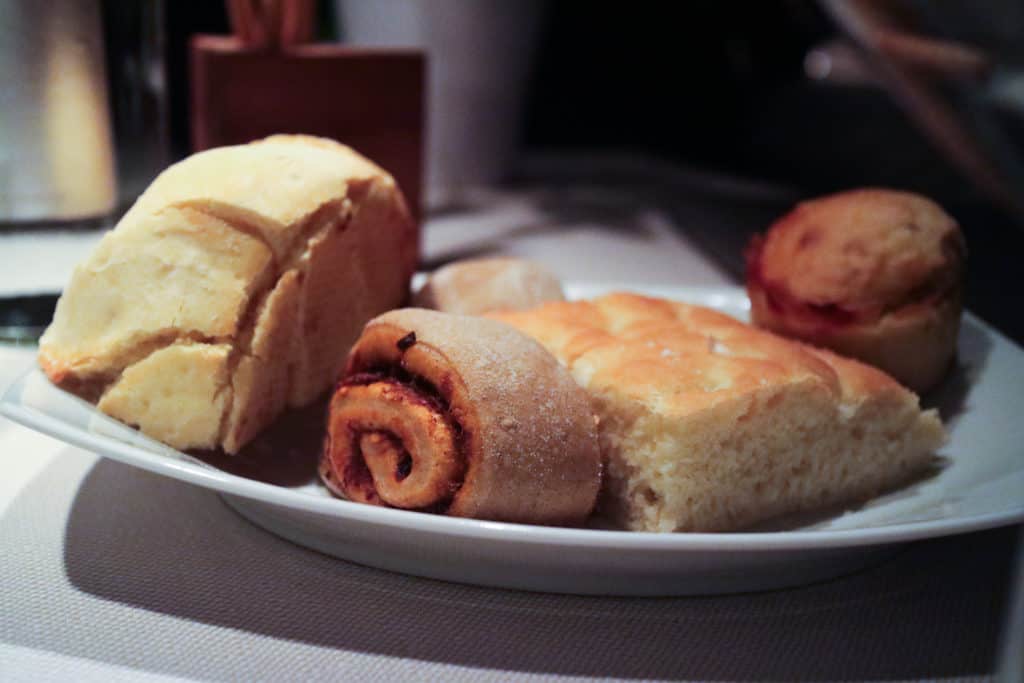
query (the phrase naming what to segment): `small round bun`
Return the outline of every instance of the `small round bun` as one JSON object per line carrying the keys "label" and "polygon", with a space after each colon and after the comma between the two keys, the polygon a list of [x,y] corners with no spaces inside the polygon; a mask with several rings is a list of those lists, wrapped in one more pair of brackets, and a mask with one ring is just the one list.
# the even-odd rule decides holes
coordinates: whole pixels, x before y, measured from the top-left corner
{"label": "small round bun", "polygon": [[954,355],[962,307],[966,249],[958,223],[932,201],[916,194],[882,189],[860,189],[803,202],[773,224],[766,235],[756,237],[747,252],[747,285],[753,322],[760,327],[822,346],[877,366],[920,394],[941,380]]}
{"label": "small round bun", "polygon": [[501,310],[526,310],[549,301],[561,301],[565,299],[561,284],[557,276],[539,263],[517,258],[482,258],[454,262],[435,271],[414,297],[413,306],[464,315],[479,315],[486,312]]}

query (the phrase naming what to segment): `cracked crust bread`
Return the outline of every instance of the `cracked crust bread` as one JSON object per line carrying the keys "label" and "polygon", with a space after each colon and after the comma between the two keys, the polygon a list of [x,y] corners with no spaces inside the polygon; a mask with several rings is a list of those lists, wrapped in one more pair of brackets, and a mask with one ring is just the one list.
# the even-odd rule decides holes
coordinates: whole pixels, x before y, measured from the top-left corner
{"label": "cracked crust bread", "polygon": [[765,236],[755,238],[747,254],[747,288],[752,304],[751,319],[757,326],[850,356],[876,366],[919,394],[933,387],[944,376],[954,356],[962,309],[966,246],[957,222],[932,201],[917,194],[881,189],[859,189],[804,202],[774,223]]}
{"label": "cracked crust bread", "polygon": [[390,175],[346,146],[320,138],[280,135],[246,145],[218,148],[198,153],[165,170],[74,273],[58,304],[54,320],[40,341],[39,363],[51,380],[96,402],[102,411],[175,448],[237,451],[288,407],[302,407],[330,388],[367,319],[404,303],[417,257],[417,232],[399,189]]}
{"label": "cracked crust bread", "polygon": [[921,411],[917,397],[885,374],[869,366],[756,329],[710,309],[619,292],[590,301],[551,303],[529,311],[487,314],[535,337],[565,365],[593,398],[605,467],[605,485],[601,507],[619,526],[638,531],[727,531],[740,529],[780,515],[855,502],[905,482],[926,469],[946,436],[935,410]]}

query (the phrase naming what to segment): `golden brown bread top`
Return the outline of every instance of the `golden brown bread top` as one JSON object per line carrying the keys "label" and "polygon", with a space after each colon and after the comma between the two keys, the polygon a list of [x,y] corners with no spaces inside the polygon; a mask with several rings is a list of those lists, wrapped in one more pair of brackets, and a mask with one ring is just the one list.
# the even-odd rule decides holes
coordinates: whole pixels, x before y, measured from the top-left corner
{"label": "golden brown bread top", "polygon": [[614,293],[589,301],[550,303],[527,312],[503,312],[488,314],[531,335],[552,351],[584,387],[612,387],[662,415],[685,415],[768,385],[810,380],[816,382],[839,401],[856,403],[866,398],[886,395],[898,401],[916,401],[916,397],[882,372],[858,362],[758,330],[721,313],[702,307],[626,293]]}
{"label": "golden brown bread top", "polygon": [[912,193],[881,189],[860,189],[804,202],[774,223],[761,242],[755,244],[748,258],[748,277],[754,285],[761,286],[782,297],[821,307],[837,306],[853,314],[868,310],[876,315],[943,292],[960,281],[966,249],[957,223],[933,201]]}
{"label": "golden brown bread top", "polygon": [[545,305],[531,311],[490,314],[533,335],[554,352],[592,396],[598,414],[602,452],[606,462],[604,510],[626,528],[648,531],[731,531],[776,515],[856,500],[906,480],[909,473],[923,468],[944,437],[936,411],[921,411],[916,396],[879,371],[859,363],[758,330],[707,308],[618,292],[589,301]]}
{"label": "golden brown bread top", "polygon": [[336,201],[354,201],[372,180],[394,186],[394,180],[383,170],[350,148],[332,140],[300,135],[276,135],[249,144],[215,148],[195,154],[169,167],[156,178],[121,221],[131,224],[137,216],[158,212],[168,207],[186,207],[207,213],[253,234],[265,242],[277,260],[286,258],[290,249],[303,237],[293,228],[324,205]]}
{"label": "golden brown bread top", "polygon": [[[59,303],[55,319],[41,340],[41,364],[55,382],[67,376],[92,376],[115,373],[155,347],[182,337],[221,342],[240,336],[252,297],[272,286],[275,277],[304,257],[308,240],[325,227],[326,219],[341,224],[352,215],[355,201],[369,195],[376,203],[402,201],[390,176],[343,144],[304,136],[275,136],[255,143],[212,149],[189,157],[163,171],[84,263],[78,266]],[[411,273],[416,256],[415,232],[408,223],[408,253],[396,255]]]}

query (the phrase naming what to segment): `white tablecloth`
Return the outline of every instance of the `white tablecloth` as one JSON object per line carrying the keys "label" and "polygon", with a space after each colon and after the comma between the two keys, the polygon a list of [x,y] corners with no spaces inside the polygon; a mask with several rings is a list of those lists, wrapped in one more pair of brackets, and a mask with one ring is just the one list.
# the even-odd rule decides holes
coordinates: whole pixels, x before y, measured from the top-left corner
{"label": "white tablecloth", "polygon": [[[846,578],[787,591],[718,597],[655,599],[588,598],[485,589],[402,576],[343,562],[292,545],[248,524],[211,492],[102,459],[0,420],[0,680],[152,681],[175,680],[393,680],[790,679],[989,679],[996,669],[1011,591],[1016,529],[1008,528],[909,545],[888,562]],[[701,285],[726,283],[727,276],[698,253],[687,234],[709,226],[673,226],[667,216],[651,208],[554,213],[525,194],[497,197],[489,209],[432,219],[425,232],[425,257],[436,262],[459,254],[506,253],[539,259],[567,279]],[[63,256],[0,273],[1,291],[47,289],[64,283],[66,268],[91,241],[87,234],[67,239],[36,234],[52,243],[10,242],[26,260],[37,247]],[[5,384],[32,361],[31,350],[0,349],[0,384]]]}

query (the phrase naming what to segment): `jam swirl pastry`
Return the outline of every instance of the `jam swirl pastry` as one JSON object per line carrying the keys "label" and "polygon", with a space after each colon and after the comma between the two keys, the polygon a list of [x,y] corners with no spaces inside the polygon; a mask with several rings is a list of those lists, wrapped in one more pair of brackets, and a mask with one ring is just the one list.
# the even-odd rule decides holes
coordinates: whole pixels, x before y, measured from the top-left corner
{"label": "jam swirl pastry", "polygon": [[958,223],[932,201],[916,194],[882,189],[860,189],[803,202],[773,224],[765,236],[755,238],[747,252],[747,288],[751,303],[751,318],[756,325],[873,364],[918,393],[925,392],[940,380],[953,360],[962,309],[966,248]]}
{"label": "jam swirl pastry", "polygon": [[350,353],[345,374],[330,401],[327,433],[320,469],[321,478],[332,492],[352,501],[466,517],[539,524],[580,524],[592,511],[601,484],[601,463],[595,421],[588,396],[549,352],[524,334],[498,321],[418,309],[400,309],[372,319]]}

